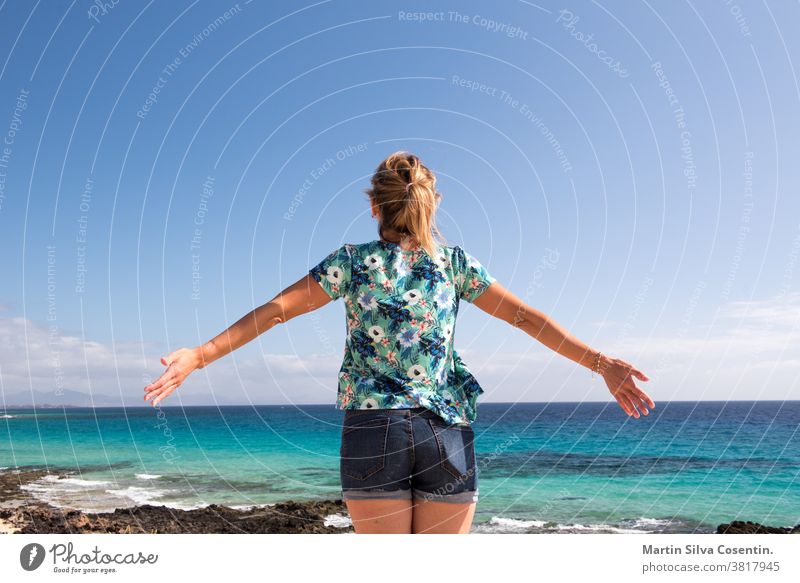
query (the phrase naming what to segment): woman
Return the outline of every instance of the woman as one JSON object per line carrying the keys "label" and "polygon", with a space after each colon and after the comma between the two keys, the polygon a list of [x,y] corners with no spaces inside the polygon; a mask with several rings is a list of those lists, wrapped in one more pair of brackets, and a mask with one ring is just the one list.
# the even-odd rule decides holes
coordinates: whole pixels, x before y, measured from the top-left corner
{"label": "woman", "polygon": [[434,174],[413,154],[396,151],[379,165],[367,190],[373,217],[377,219],[379,239],[367,243],[342,245],[309,270],[308,274],[207,343],[192,349],[182,348],[161,359],[168,368],[159,379],[145,388],[145,398],[155,406],[179,387],[190,373],[220,358],[271,328],[340,298],[346,303],[348,336],[339,377],[337,407],[345,410],[342,431],[340,471],[342,494],[357,533],[468,533],[474,515],[478,493],[472,424],[476,417],[476,399],[484,391],[452,346],[459,300],[469,301],[484,311],[520,329],[558,353],[602,376],[615,399],[627,414],[637,418],[655,406],[651,398],[634,384],[633,376],[647,382],[647,376],[624,361],[596,351],[574,337],[545,314],[529,306],[495,280],[479,262],[460,247],[445,245],[434,221],[440,197]]}

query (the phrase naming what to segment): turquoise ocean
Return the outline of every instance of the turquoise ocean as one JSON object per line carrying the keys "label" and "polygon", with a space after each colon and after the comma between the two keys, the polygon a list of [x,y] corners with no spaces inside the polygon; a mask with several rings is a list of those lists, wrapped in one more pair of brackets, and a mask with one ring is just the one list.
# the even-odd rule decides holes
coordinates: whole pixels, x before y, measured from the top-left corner
{"label": "turquoise ocean", "polygon": [[[610,527],[621,532],[712,532],[722,521],[749,520],[780,527],[800,524],[800,401],[659,402],[649,416],[629,419],[615,403],[480,403],[474,425],[480,496],[473,529],[477,532],[518,532],[530,526],[594,530]],[[340,498],[338,454],[343,413],[331,405],[289,406],[180,407],[17,409],[0,410],[0,471],[46,467],[64,474],[44,478],[25,486],[35,497],[61,507],[101,512],[146,503],[188,509],[215,503],[244,508],[290,500]]]}

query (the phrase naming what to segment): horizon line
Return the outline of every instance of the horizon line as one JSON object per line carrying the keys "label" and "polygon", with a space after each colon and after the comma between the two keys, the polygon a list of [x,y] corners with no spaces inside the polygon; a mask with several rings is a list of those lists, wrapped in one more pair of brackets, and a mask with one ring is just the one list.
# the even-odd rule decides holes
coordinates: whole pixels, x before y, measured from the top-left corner
{"label": "horizon line", "polygon": [[[41,405],[11,405],[0,409],[5,410],[20,408],[33,408],[37,407],[56,408],[69,407],[95,409],[115,408],[136,409],[145,408],[149,409],[214,407],[218,408],[233,407],[329,407],[344,411],[346,409],[340,409],[333,403],[275,404],[255,404],[251,403],[233,404],[204,404],[155,406],[149,405],[83,405],[42,403]],[[660,401],[664,403],[708,403],[751,402],[800,402],[800,399],[731,399],[727,400],[717,399],[704,399],[702,400],[678,400]],[[542,404],[569,404],[598,403],[617,404],[614,400],[603,401],[591,400],[581,401],[489,401],[482,404],[501,405]],[[378,410],[392,408],[379,408]]]}

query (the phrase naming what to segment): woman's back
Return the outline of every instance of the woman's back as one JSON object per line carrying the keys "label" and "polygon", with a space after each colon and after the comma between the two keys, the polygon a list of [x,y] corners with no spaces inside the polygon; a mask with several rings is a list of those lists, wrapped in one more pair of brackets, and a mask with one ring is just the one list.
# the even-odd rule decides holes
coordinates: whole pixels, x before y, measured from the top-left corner
{"label": "woman's back", "polygon": [[433,257],[423,250],[405,250],[394,242],[376,240],[365,243],[342,245],[308,271],[333,299],[344,298],[348,333],[339,379],[337,406],[342,409],[427,407],[450,423],[470,423],[476,419],[476,400],[482,389],[453,347],[456,317],[460,300],[473,301],[495,280],[479,262],[459,246],[438,245],[438,251]]}

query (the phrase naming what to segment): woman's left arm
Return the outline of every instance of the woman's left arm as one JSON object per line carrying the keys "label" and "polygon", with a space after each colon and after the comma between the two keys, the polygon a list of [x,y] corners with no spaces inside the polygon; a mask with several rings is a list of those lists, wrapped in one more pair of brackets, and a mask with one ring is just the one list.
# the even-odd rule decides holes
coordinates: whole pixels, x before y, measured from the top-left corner
{"label": "woman's left arm", "polygon": [[269,301],[248,313],[227,329],[206,343],[191,349],[181,348],[162,358],[161,362],[168,367],[161,377],[144,388],[146,400],[153,399],[153,407],[180,386],[188,375],[195,370],[206,366],[242,346],[278,324],[283,323],[297,316],[318,309],[333,300],[310,273],[295,283],[285,289]]}
{"label": "woman's left arm", "polygon": [[237,349],[278,324],[284,323],[295,317],[317,309],[330,302],[331,298],[309,273],[295,283],[283,290],[271,300],[248,313],[229,328],[197,348],[201,359],[201,368]]}

